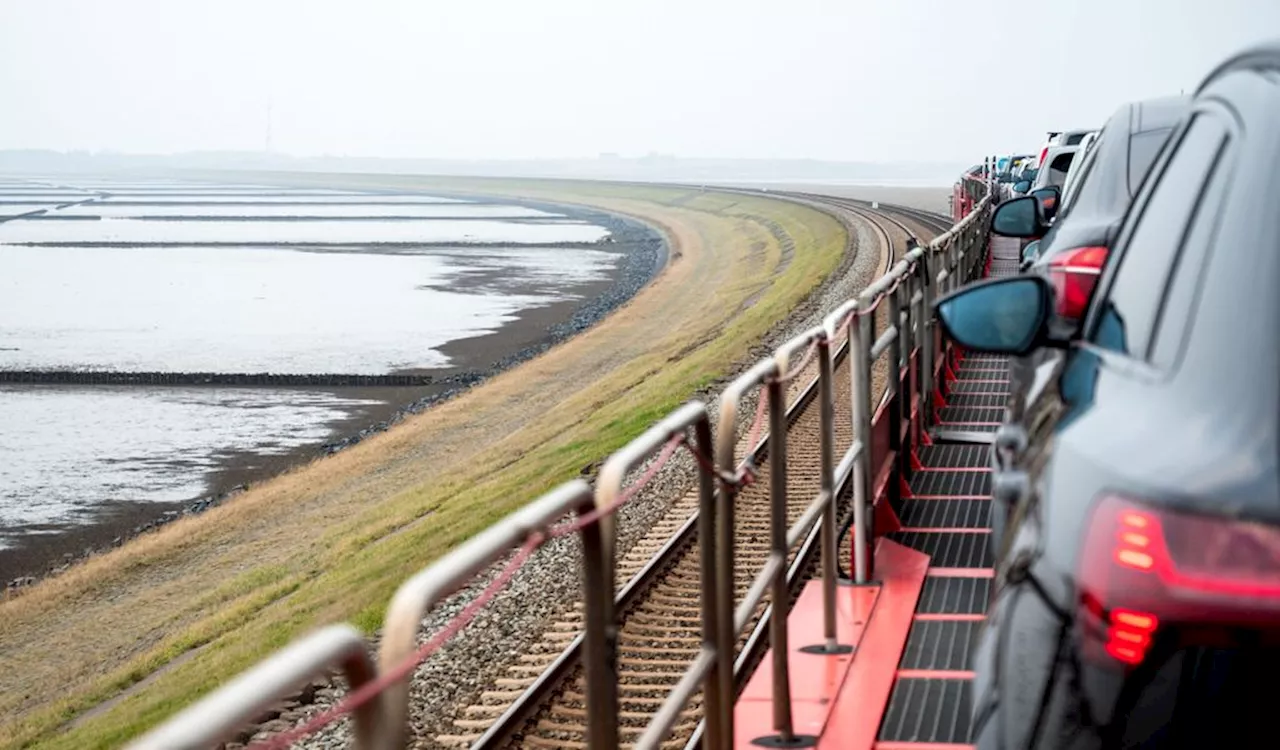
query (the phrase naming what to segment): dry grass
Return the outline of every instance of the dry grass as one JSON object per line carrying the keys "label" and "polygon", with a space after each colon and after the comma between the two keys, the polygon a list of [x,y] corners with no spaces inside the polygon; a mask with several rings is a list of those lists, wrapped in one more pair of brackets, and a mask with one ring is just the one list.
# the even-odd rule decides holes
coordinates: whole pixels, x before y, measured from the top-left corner
{"label": "dry grass", "polygon": [[[318,623],[349,619],[369,633],[380,625],[383,608],[400,581],[485,526],[621,446],[662,415],[726,372],[752,344],[837,265],[846,237],[838,221],[807,208],[770,199],[655,187],[529,181],[520,183],[475,180],[461,187],[594,205],[640,217],[664,229],[678,252],[663,273],[629,303],[587,332],[459,397],[346,451],[287,473],[206,514],[181,520],[41,584],[0,609],[0,747],[111,748],[152,725]],[[358,176],[309,178],[355,186],[428,184],[423,178]],[[795,241],[796,253],[780,274],[782,251],[765,222],[775,222]],[[128,691],[145,678],[145,690]]]}

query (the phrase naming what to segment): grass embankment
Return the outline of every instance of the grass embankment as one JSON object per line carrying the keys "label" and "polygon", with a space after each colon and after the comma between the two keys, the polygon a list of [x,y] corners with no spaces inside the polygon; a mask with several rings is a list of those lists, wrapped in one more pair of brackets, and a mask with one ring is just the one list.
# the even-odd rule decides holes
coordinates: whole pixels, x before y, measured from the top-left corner
{"label": "grass embankment", "polygon": [[[28,593],[0,606],[0,747],[110,748],[152,726],[305,631],[324,623],[347,620],[372,633],[393,591],[408,576],[497,519],[599,460],[728,370],[747,350],[837,265],[847,238],[838,221],[811,209],[771,199],[668,188],[584,183],[448,181],[460,188],[587,204],[637,216],[663,228],[674,244],[668,267],[630,302],[584,334],[368,441],[253,488],[229,504],[167,526],[35,587]],[[344,175],[310,180],[347,186],[436,184],[423,179]],[[795,255],[785,259],[778,229],[794,241]]]}

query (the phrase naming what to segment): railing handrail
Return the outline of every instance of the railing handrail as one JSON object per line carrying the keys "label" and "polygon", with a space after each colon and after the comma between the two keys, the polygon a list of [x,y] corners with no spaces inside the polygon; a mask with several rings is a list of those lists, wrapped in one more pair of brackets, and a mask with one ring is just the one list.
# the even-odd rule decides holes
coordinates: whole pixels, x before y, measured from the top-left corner
{"label": "railing handrail", "polygon": [[[349,624],[334,624],[316,631],[287,646],[245,672],[130,745],[131,750],[200,750],[230,740],[235,731],[259,714],[270,702],[282,699],[290,689],[335,667],[340,668],[351,690],[355,690],[375,679],[376,669],[363,635]],[[374,700],[354,711],[357,746],[374,747],[382,727],[381,700]]]}

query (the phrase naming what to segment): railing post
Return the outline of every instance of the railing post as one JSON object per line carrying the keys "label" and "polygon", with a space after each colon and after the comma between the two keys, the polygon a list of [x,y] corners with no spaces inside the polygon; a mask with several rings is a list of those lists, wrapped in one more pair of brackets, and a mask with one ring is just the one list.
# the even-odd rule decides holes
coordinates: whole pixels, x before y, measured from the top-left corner
{"label": "railing post", "polygon": [[[735,598],[736,583],[734,550],[735,546],[735,506],[739,488],[733,484],[722,480],[720,501],[717,507],[715,540],[717,583],[716,591],[719,632],[716,639],[718,652],[726,650],[732,656],[737,640]],[[767,360],[758,363],[731,383],[721,395],[719,417],[715,438],[715,467],[726,476],[735,476],[739,468],[736,455],[740,401],[749,388],[779,375],[775,361]],[[717,661],[716,669],[725,705],[731,712],[735,697],[734,658]],[[725,748],[732,748],[735,744],[733,721],[731,715],[723,733]],[[754,450],[756,446],[748,446],[747,451]]]}
{"label": "railing post", "polygon": [[[722,612],[716,576],[716,565],[718,557],[716,552],[717,518],[721,513],[717,511],[715,497],[715,481],[704,471],[699,471],[699,509],[698,531],[700,547],[700,581],[703,589],[702,604],[703,630],[702,635],[704,646],[715,650],[717,667],[705,676],[703,686],[707,750],[730,750],[732,746],[731,731],[734,698],[733,671],[734,655],[733,642],[723,640],[722,619],[729,619],[728,627],[732,630],[732,611]],[[696,448],[703,456],[712,457],[715,449],[709,420],[701,419],[693,425]]]}
{"label": "railing post", "polygon": [[[886,416],[890,428],[889,433],[888,448],[893,457],[893,463],[895,467],[901,466],[902,452],[902,421],[903,409],[901,400],[902,364],[902,341],[905,329],[899,295],[905,286],[900,280],[896,288],[887,294],[888,316],[897,333],[890,341],[887,358],[889,374],[886,385],[888,410]],[[888,488],[889,497],[895,504],[900,498],[900,487],[898,482],[890,480]]]}
{"label": "railing post", "polygon": [[[873,382],[870,361],[870,349],[875,342],[873,314],[860,314],[854,324],[859,330],[860,343],[856,352],[852,351],[851,368],[856,366],[859,383],[853,393],[853,407],[855,431],[862,443],[862,452],[857,465],[862,469],[860,477],[855,476],[855,490],[861,491],[862,500],[855,500],[857,507],[863,510],[864,522],[859,529],[862,540],[866,579],[860,582],[865,583],[874,577],[874,558],[871,545],[874,538],[874,515],[871,511],[874,500],[873,487],[874,479],[872,462],[874,458],[872,427],[872,408],[871,391]],[[875,302],[864,294],[860,297],[859,310],[870,310]]]}
{"label": "railing post", "polygon": [[827,502],[823,515],[821,536],[822,574],[824,612],[824,649],[826,653],[846,653],[852,648],[838,644],[836,611],[838,536],[837,499],[835,495],[834,470],[834,424],[835,418],[833,376],[830,341],[824,333],[817,341],[817,351],[819,372],[821,485],[820,490]]}
{"label": "railing post", "polygon": [[945,244],[944,259],[947,274],[946,283],[943,292],[948,293],[955,291],[958,287],[963,272],[959,264],[958,249],[960,234],[952,236]]}
{"label": "railing post", "polygon": [[[777,377],[773,377],[767,383],[770,418],[770,430],[768,451],[770,472],[771,542],[771,554],[785,560],[788,554],[787,536],[786,417],[785,384]],[[783,746],[791,744],[794,738],[790,699],[789,664],[790,658],[787,633],[787,620],[789,600],[785,565],[780,565],[773,581],[770,629],[772,657],[772,699],[775,729]]]}
{"label": "railing post", "polygon": [[[852,575],[855,584],[865,584],[869,581],[867,531],[868,520],[867,495],[870,435],[862,429],[862,412],[868,408],[869,395],[865,398],[869,391],[869,348],[871,344],[865,336],[861,321],[865,310],[864,299],[858,298],[839,310],[839,317],[847,316],[847,357],[849,364],[849,376],[851,404],[851,430],[853,435],[852,460],[850,478],[853,512],[853,526]],[[834,313],[831,328],[838,331],[837,318]]]}
{"label": "railing post", "polygon": [[917,391],[918,368],[914,366],[913,358],[917,337],[917,319],[915,298],[918,282],[916,276],[919,261],[908,254],[908,259],[913,265],[904,276],[905,304],[902,314],[901,331],[901,344],[902,368],[905,373],[901,409],[901,418],[907,422],[906,439],[902,446],[903,452],[898,463],[900,474],[907,475],[911,469],[910,457],[914,451],[917,439],[912,416],[915,395]]}
{"label": "railing post", "polygon": [[934,296],[933,285],[936,279],[933,248],[928,246],[919,260],[923,271],[922,288],[923,298],[920,325],[922,335],[920,345],[921,353],[919,419],[919,427],[923,434],[927,434],[929,426],[934,388],[935,360],[935,345],[934,322],[932,313]]}
{"label": "railing post", "polygon": [[618,739],[617,716],[617,647],[618,629],[614,610],[615,570],[613,518],[602,518],[599,522],[584,529],[582,535],[584,570],[584,672],[586,681],[587,725],[588,746],[593,750],[617,748]]}
{"label": "railing post", "polygon": [[852,646],[839,644],[837,627],[838,541],[838,512],[835,493],[835,407],[831,331],[825,324],[808,330],[781,346],[775,353],[775,363],[779,372],[792,372],[790,360],[793,354],[805,350],[805,361],[811,351],[815,356],[818,371],[817,386],[817,404],[819,419],[820,486],[817,500],[802,512],[798,524],[806,526],[817,525],[821,556],[820,567],[823,601],[823,642],[800,646],[797,650],[814,655],[832,655],[850,653]]}

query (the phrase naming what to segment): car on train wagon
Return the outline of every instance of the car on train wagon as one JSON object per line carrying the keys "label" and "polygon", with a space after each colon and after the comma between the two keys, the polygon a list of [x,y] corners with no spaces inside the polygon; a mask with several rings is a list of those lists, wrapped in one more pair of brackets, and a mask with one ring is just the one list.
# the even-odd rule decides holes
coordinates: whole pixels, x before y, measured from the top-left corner
{"label": "car on train wagon", "polygon": [[1010,198],[1025,194],[1036,177],[1037,172],[1035,155],[1024,155],[1015,158],[1008,187],[1004,196]]}
{"label": "car on train wagon", "polygon": [[1062,197],[1072,191],[1074,186],[1078,184],[1084,165],[1101,135],[1101,131],[1095,131],[1086,135],[1080,143],[1080,149],[1067,171],[1063,183],[1058,191]]}
{"label": "car on train wagon", "polygon": [[[1076,157],[1072,159],[1061,188],[1053,187],[1042,188],[1036,192],[1044,220],[1051,226],[1060,208],[1060,198],[1073,191],[1074,186],[1078,184],[1083,165],[1087,162],[1101,131],[1087,133],[1080,143],[1080,149]],[[1039,256],[1040,242],[1038,238],[1024,244],[1022,249],[1020,271],[1026,271]]]}
{"label": "car on train wagon", "polygon": [[[1058,268],[1077,267],[1079,260],[1085,265],[1105,259],[1105,249],[1112,240],[1124,215],[1172,130],[1189,108],[1189,97],[1169,96],[1128,103],[1118,109],[1097,134],[1092,134],[1081,144],[1082,152],[1073,162],[1061,189],[1047,191],[1051,196],[1045,218],[1053,221],[1050,225],[1033,227],[1032,234],[1043,238],[1033,262],[1042,267],[1054,262]],[[1088,299],[1073,297],[1074,317],[1079,317]],[[1091,247],[1103,247],[1104,251],[1089,255],[1083,251]]]}
{"label": "car on train wagon", "polygon": [[1036,175],[1030,186],[1030,191],[1052,186],[1061,187],[1065,181],[1067,174],[1074,159],[1083,147],[1079,144],[1073,145],[1059,145],[1051,146],[1047,151],[1043,161],[1039,167]]}
{"label": "car on train wagon", "polygon": [[[1190,100],[1184,96],[1171,96],[1124,104],[1111,116],[1097,136],[1081,145],[1086,151],[1072,167],[1072,174],[1061,196],[1055,187],[1032,192],[1037,201],[1033,208],[1030,199],[1010,208],[1001,205],[993,219],[993,232],[1032,239],[1023,252],[1023,271],[1043,275],[1055,288],[1055,309],[1049,325],[1067,334],[1080,324],[1108,254],[1130,205],[1175,126],[1189,110]],[[1062,351],[1048,348],[1011,360],[1009,417],[1020,419],[1035,372],[1060,357]],[[992,545],[998,548],[1007,512],[1002,502],[992,507]]]}
{"label": "car on train wagon", "polygon": [[1274,677],[1280,670],[1280,296],[1280,212],[1274,211],[1280,180],[1280,45],[1278,41],[1240,53],[1218,67],[1200,85],[1121,224],[1082,323],[1067,334],[1049,326],[1057,299],[1053,284],[1035,273],[981,282],[939,299],[937,309],[945,334],[972,351],[1023,356],[1040,347],[1064,351],[1050,371],[1037,373],[1022,421],[1009,426],[992,475],[996,491],[1012,498],[1013,511],[996,565],[991,608],[976,643],[972,703],[976,746],[983,749],[1258,747],[1274,743]]}
{"label": "car on train wagon", "polygon": [[1073,129],[1064,131],[1050,131],[1045,142],[1041,148],[1035,162],[1035,167],[1041,167],[1045,164],[1048,150],[1057,146],[1076,146],[1081,145],[1088,134],[1095,131],[1088,129]]}

